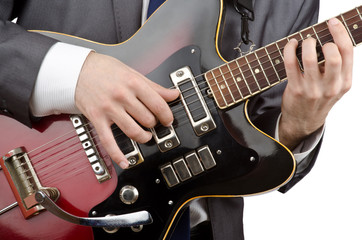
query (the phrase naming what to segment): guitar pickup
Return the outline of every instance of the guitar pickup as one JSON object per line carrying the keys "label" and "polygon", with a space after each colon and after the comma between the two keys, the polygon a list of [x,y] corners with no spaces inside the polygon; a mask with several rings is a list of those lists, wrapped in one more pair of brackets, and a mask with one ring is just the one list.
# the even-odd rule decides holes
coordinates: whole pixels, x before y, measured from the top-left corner
{"label": "guitar pickup", "polygon": [[144,160],[144,159],[137,144],[134,140],[130,139],[129,140],[133,148],[131,148],[132,150],[128,152],[123,151],[123,152],[129,163],[129,168],[133,167],[143,162]]}
{"label": "guitar pickup", "polygon": [[129,163],[129,168],[133,167],[143,162],[144,162],[144,160],[143,155],[142,155],[137,143],[133,140],[127,137],[117,126],[117,125],[113,124],[111,128],[112,128],[112,132],[118,146],[122,152],[125,156]]}
{"label": "guitar pickup", "polygon": [[155,127],[150,129],[153,135],[153,137],[158,147],[161,152],[166,152],[180,145],[180,142],[174,129],[172,126],[168,127],[162,126],[163,125],[159,125]]}
{"label": "guitar pickup", "polygon": [[215,123],[200,91],[198,87],[195,79],[189,67],[184,67],[170,74],[171,79],[176,88],[180,91],[181,94],[180,97],[193,129],[197,136],[200,136],[207,133],[216,128],[216,124]]}

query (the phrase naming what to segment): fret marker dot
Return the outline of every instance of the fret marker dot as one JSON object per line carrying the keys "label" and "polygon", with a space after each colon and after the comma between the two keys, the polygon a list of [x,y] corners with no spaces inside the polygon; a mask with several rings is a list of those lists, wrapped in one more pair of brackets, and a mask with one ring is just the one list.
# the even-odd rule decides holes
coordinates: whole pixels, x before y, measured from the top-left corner
{"label": "fret marker dot", "polygon": [[309,34],[308,33],[307,38],[310,38],[311,36],[311,34]]}
{"label": "fret marker dot", "polygon": [[257,67],[254,72],[256,73],[256,74],[260,72],[260,71]]}
{"label": "fret marker dot", "polygon": [[354,29],[358,29],[358,24],[354,24],[353,27]]}
{"label": "fret marker dot", "polygon": [[220,85],[221,89],[225,89],[225,85],[223,84]]}
{"label": "fret marker dot", "polygon": [[280,62],[279,58],[278,60],[277,58],[275,61],[275,64],[279,64]]}
{"label": "fret marker dot", "polygon": [[236,80],[239,82],[242,80],[241,77],[237,77]]}

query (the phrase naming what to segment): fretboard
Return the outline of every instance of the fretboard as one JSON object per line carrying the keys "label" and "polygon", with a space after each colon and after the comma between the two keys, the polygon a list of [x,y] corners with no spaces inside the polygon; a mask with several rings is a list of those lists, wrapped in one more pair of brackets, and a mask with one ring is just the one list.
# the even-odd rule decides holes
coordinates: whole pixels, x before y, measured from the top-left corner
{"label": "fretboard", "polygon": [[[205,78],[213,94],[219,108],[223,109],[231,106],[252,96],[262,92],[287,79],[284,63],[283,52],[285,46],[290,39],[296,39],[299,43],[297,50],[297,56],[301,69],[303,69],[301,58],[301,44],[304,39],[311,37],[317,39],[317,47],[318,61],[321,63],[325,60],[322,52],[322,46],[329,42],[333,42],[333,38],[328,29],[327,21],[312,26],[266,46],[205,73]],[[362,5],[337,17],[345,26],[350,37],[353,45],[356,46],[362,42]]]}

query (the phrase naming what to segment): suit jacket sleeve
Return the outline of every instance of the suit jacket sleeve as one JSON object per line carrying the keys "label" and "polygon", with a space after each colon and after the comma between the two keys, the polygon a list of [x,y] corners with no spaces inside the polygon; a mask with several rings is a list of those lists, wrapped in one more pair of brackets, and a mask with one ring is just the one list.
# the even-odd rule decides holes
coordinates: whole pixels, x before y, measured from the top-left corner
{"label": "suit jacket sleeve", "polygon": [[[269,135],[274,137],[276,124],[278,118],[281,111],[280,107],[281,105],[281,98],[287,83],[286,82],[273,88],[269,91],[267,91],[251,101],[249,111],[251,115],[251,118],[255,125]],[[317,22],[319,7],[319,1],[297,1],[301,5],[299,13],[291,13],[296,16],[292,25],[289,26],[289,29],[284,29],[285,33],[282,33],[286,36],[310,26]],[[279,191],[286,192],[307,175],[312,168],[316,160],[322,141],[320,141],[313,151],[304,159],[302,161],[304,166],[307,166],[303,169],[297,169],[296,173],[289,183],[280,188]],[[287,10],[280,6],[280,10],[279,14],[283,17],[289,17],[289,14],[284,14]],[[262,44],[265,45],[270,42],[263,37]],[[271,35],[270,28],[265,31]],[[273,42],[278,39],[272,39]]]}
{"label": "suit jacket sleeve", "polygon": [[[313,0],[265,1],[257,1],[253,1],[254,7],[255,21],[249,21],[250,38],[256,46],[254,49],[259,48],[283,38],[310,26],[317,22],[319,9],[319,1]],[[281,111],[281,102],[282,96],[287,82],[284,82],[259,95],[253,97],[248,106],[248,113],[253,123],[264,132],[273,137],[274,137],[276,124],[278,118]],[[234,10],[232,1],[226,1],[227,4],[225,14],[225,19],[226,23],[222,30],[221,40],[219,44],[219,48],[222,54],[228,61],[238,57],[238,53],[231,46],[237,46],[240,40],[240,15]],[[308,166],[302,170],[299,169],[292,180],[279,191],[285,192],[302,179],[312,168],[316,159],[321,143],[302,161]],[[243,44],[241,48],[245,52],[249,51],[249,47]]]}
{"label": "suit jacket sleeve", "polygon": [[56,41],[36,33],[32,33],[27,31],[18,25],[11,22],[16,16],[16,4],[12,1],[1,1],[0,4],[0,113],[12,117],[21,122],[29,126],[31,125],[31,116],[29,106],[29,102],[38,72],[44,57],[49,49]]}

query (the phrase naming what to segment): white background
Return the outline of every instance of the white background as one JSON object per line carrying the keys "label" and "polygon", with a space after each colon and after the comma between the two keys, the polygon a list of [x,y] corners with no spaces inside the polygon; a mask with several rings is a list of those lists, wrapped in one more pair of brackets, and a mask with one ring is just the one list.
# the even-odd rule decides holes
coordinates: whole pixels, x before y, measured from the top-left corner
{"label": "white background", "polygon": [[[330,113],[327,120],[327,127],[322,148],[315,166],[307,176],[286,194],[275,192],[253,197],[245,198],[245,211],[244,224],[246,240],[262,240],[266,239],[289,240],[342,240],[362,240],[362,129],[362,45],[355,49],[353,80],[352,88],[335,106]],[[338,15],[362,4],[362,0],[347,0],[343,1],[331,0],[321,0],[319,22]]]}

